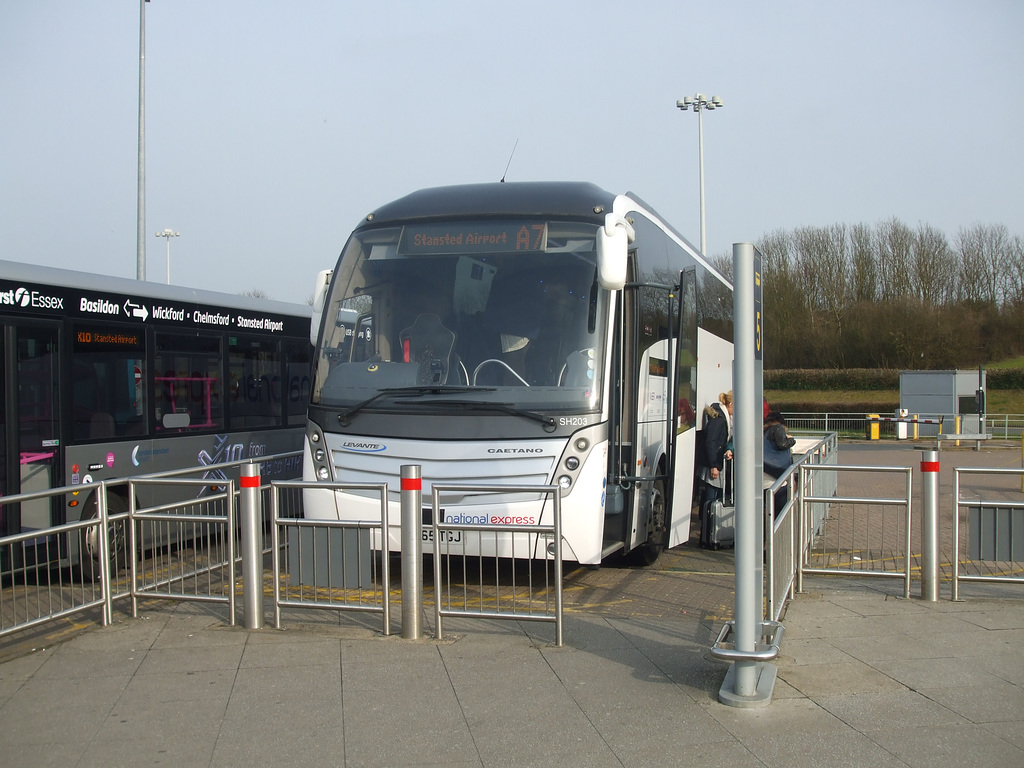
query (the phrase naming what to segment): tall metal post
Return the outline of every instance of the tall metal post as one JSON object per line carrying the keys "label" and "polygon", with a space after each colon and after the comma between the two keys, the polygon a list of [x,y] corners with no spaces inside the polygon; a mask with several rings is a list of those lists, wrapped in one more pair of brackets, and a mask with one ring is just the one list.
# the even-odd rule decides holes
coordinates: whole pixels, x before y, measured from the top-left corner
{"label": "tall metal post", "polygon": [[940,464],[938,451],[922,451],[921,471],[922,473],[923,511],[921,534],[922,567],[921,572],[921,599],[934,602],[939,598],[939,531],[938,489]]}
{"label": "tall metal post", "polygon": [[422,482],[420,465],[401,465],[401,540],[402,582],[402,638],[415,640],[421,638],[421,611],[423,584],[421,522],[422,508]]}
{"label": "tall metal post", "polygon": [[702,121],[703,109],[698,107],[696,110],[698,114],[699,134],[699,181],[700,233],[700,246],[701,254],[706,254],[706,233],[705,200],[704,165],[703,136],[703,125]]}
{"label": "tall metal post", "polygon": [[137,280],[146,280],[145,212],[145,120],[144,116],[145,94],[145,5],[148,0],[140,0],[140,42],[139,87],[138,142],[138,199],[137,222]]}
{"label": "tall metal post", "polygon": [[[734,285],[734,313],[733,416],[735,456],[734,469],[736,515],[735,534],[735,581],[734,644],[736,653],[755,655],[762,640],[762,598],[763,504],[762,379],[760,269],[758,254],[751,243],[738,243],[733,245]],[[759,707],[769,705],[776,676],[776,668],[767,662],[737,658],[727,675],[719,694],[721,703],[738,707]]]}
{"label": "tall metal post", "polygon": [[241,466],[240,489],[240,517],[244,626],[248,629],[262,629],[264,618],[263,612],[262,523],[262,509],[260,469],[258,464],[250,463]]}

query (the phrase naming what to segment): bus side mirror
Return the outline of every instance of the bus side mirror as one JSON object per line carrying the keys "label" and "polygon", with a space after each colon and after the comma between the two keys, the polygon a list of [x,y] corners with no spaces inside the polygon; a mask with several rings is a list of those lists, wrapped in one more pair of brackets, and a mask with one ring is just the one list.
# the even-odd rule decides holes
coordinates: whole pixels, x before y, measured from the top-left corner
{"label": "bus side mirror", "polygon": [[333,270],[323,270],[318,273],[313,291],[312,312],[310,327],[310,340],[313,345],[316,345],[323,312],[328,290],[333,273]]}
{"label": "bus side mirror", "polygon": [[627,269],[628,243],[635,239],[635,233],[631,224],[623,216],[610,212],[605,218],[605,224],[598,230],[596,243],[599,283],[602,288],[610,290],[622,289],[625,284]]}

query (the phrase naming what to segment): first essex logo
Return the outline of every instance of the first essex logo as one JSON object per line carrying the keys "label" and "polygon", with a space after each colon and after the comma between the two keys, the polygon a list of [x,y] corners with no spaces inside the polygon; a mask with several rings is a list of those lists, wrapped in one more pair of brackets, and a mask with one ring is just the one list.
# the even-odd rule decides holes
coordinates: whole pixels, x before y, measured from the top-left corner
{"label": "first essex logo", "polygon": [[0,304],[4,305],[50,309],[63,309],[63,298],[45,295],[33,290],[22,287],[18,288],[0,292]]}

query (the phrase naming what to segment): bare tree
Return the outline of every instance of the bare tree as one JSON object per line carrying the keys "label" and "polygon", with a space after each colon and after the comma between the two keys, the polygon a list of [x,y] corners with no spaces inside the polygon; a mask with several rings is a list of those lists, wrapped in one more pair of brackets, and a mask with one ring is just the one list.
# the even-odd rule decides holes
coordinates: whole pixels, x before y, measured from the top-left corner
{"label": "bare tree", "polygon": [[853,225],[849,230],[852,266],[852,286],[851,290],[853,302],[867,302],[874,301],[878,295],[878,265],[876,255],[875,235],[870,225],[862,223]]}
{"label": "bare tree", "polygon": [[914,296],[925,305],[945,305],[953,300],[955,291],[954,280],[956,273],[956,260],[944,233],[929,225],[921,224],[918,228],[913,246],[911,285]]}
{"label": "bare tree", "polygon": [[910,277],[912,256],[915,237],[914,232],[904,223],[894,217],[879,224],[877,238],[879,271],[881,294],[883,300],[901,299],[911,293],[911,284]]}

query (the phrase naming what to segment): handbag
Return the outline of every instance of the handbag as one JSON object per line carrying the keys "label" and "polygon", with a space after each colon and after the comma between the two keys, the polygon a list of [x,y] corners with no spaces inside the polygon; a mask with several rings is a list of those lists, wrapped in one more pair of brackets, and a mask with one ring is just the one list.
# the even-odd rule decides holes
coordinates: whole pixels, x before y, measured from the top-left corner
{"label": "handbag", "polygon": [[792,464],[792,454],[790,449],[780,449],[775,443],[765,435],[763,439],[763,468],[764,472],[776,478],[780,477]]}

